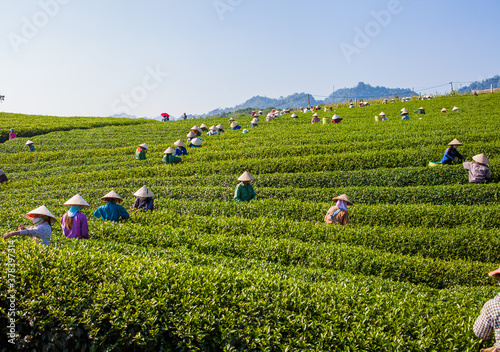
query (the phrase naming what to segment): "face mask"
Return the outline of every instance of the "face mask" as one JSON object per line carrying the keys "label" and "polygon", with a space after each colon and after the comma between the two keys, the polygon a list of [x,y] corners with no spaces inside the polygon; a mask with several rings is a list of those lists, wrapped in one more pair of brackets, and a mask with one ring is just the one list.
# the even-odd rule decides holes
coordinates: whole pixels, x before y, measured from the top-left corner
{"label": "face mask", "polygon": [[43,222],[44,219],[42,218],[33,218],[32,221],[34,225],[38,224],[42,222]]}

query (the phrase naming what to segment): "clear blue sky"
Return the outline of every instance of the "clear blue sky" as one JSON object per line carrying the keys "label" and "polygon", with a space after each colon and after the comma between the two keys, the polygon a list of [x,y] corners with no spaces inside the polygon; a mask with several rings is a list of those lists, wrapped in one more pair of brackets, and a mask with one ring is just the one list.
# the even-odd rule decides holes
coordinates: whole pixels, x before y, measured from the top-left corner
{"label": "clear blue sky", "polygon": [[347,1],[327,0],[166,0],[159,1],[103,0],[2,0],[0,4],[0,95],[6,95],[0,111],[63,116],[104,116],[124,112],[138,116],[154,117],[165,111],[173,115],[205,113],[215,108],[234,106],[255,95],[278,97],[301,91],[325,97],[335,88],[352,87],[360,81],[374,85],[421,89],[449,82],[481,80],[500,73],[500,27],[498,23],[500,0],[442,0],[438,1],[396,0]]}

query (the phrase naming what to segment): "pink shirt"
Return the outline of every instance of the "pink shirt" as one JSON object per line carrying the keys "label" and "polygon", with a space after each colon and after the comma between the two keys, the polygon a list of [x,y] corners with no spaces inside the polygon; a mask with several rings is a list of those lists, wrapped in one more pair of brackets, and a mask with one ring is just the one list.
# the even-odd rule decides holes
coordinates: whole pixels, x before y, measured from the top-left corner
{"label": "pink shirt", "polygon": [[16,133],[14,132],[9,132],[9,140],[11,140],[15,138],[16,138]]}

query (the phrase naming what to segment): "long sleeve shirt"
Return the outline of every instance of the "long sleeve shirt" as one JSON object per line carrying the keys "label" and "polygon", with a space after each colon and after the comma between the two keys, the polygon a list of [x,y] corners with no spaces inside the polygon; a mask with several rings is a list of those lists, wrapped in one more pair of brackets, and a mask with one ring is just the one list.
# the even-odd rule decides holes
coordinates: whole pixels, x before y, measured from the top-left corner
{"label": "long sleeve shirt", "polygon": [[94,213],[94,217],[98,219],[107,220],[117,222],[121,219],[129,219],[129,214],[125,208],[118,204],[112,202],[108,202],[107,204],[98,208]]}
{"label": "long sleeve shirt", "polygon": [[34,152],[35,150],[35,148],[33,144],[31,144],[28,146],[29,148],[28,152],[29,151],[30,152]]}
{"label": "long sleeve shirt", "polygon": [[138,160],[146,160],[146,151],[144,150],[137,149],[135,153],[135,159]]}
{"label": "long sleeve shirt", "polygon": [[142,209],[142,211],[149,211],[147,210],[153,211],[154,209],[154,202],[153,198],[149,197],[144,199],[144,200],[140,197],[136,197],[136,202],[135,200],[134,207],[137,209]]}
{"label": "long sleeve shirt", "polygon": [[462,160],[465,160],[465,158],[459,153],[457,149],[450,147],[448,148],[447,148],[443,157],[441,161],[442,161],[443,164],[450,164],[456,159],[454,158],[458,158]]}
{"label": "long sleeve shirt", "polygon": [[9,140],[11,140],[15,138],[16,138],[16,133],[12,132],[9,132]]}
{"label": "long sleeve shirt", "polygon": [[187,150],[185,147],[177,147],[175,150],[175,151],[174,155],[177,156],[188,155]]}
{"label": "long sleeve shirt", "polygon": [[489,339],[494,332],[496,342],[495,343],[495,348],[500,348],[500,294],[492,299],[486,302],[483,307],[479,316],[476,320],[473,327],[474,332],[479,339],[485,340]]}
{"label": "long sleeve shirt", "polygon": [[[166,155],[168,154],[164,155],[163,159],[162,159],[165,164],[169,164],[173,164],[182,162],[182,159],[173,155]],[[167,162],[167,157],[168,159],[168,163]]]}
{"label": "long sleeve shirt", "polygon": [[46,245],[50,245],[50,242],[52,231],[51,225],[44,221],[42,221],[32,226],[27,227],[24,229],[20,230],[20,235],[25,236],[29,236],[33,238],[39,238],[42,240],[42,244]]}
{"label": "long sleeve shirt", "polygon": [[473,162],[465,162],[464,164],[463,162],[463,167],[468,170],[469,170],[469,182],[472,183],[484,183],[487,179],[491,179],[491,175],[490,168],[487,166],[479,163]]}
{"label": "long sleeve shirt", "polygon": [[71,230],[66,227],[66,216],[61,217],[61,224],[63,233],[67,238],[82,239],[89,239],[89,232],[87,218],[85,214],[79,212],[73,217],[73,221]]}
{"label": "long sleeve shirt", "polygon": [[325,216],[324,221],[328,224],[333,224],[348,225],[349,223],[348,213],[346,210],[338,208],[337,206],[332,206],[327,212]]}
{"label": "long sleeve shirt", "polygon": [[256,194],[254,190],[252,185],[249,183],[245,186],[243,182],[242,182],[237,185],[234,195],[234,200],[237,201],[249,201],[253,199],[256,199]]}

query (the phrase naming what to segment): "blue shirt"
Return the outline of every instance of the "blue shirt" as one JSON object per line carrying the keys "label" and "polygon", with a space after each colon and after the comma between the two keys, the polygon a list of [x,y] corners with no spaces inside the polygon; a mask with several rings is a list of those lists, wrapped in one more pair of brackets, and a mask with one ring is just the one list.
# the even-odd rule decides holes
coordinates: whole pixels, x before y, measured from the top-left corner
{"label": "blue shirt", "polygon": [[182,147],[177,147],[175,150],[175,151],[174,155],[177,156],[188,155],[187,150],[186,148],[181,146]]}
{"label": "blue shirt", "polygon": [[447,148],[443,157],[441,161],[444,164],[450,164],[457,158],[465,160],[465,158],[460,154],[456,148],[448,147],[450,148]]}
{"label": "blue shirt", "polygon": [[118,204],[112,202],[108,202],[107,204],[98,208],[94,213],[94,217],[98,219],[107,220],[117,222],[121,219],[128,219],[129,215],[125,208]]}
{"label": "blue shirt", "polygon": [[239,126],[235,126],[234,128],[231,129],[233,130],[237,130],[241,129],[241,126],[237,125]]}

